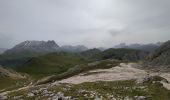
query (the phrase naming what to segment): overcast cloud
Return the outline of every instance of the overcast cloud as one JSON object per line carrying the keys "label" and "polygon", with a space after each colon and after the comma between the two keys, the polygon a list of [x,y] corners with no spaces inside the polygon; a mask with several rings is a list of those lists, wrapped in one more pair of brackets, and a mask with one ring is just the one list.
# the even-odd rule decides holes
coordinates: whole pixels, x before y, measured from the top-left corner
{"label": "overcast cloud", "polygon": [[148,43],[161,41],[165,41],[170,39],[170,0],[0,0],[0,47],[9,48],[20,42],[27,40],[54,40],[60,45],[77,45],[81,44],[90,47],[111,47],[117,44],[122,42],[131,43]]}

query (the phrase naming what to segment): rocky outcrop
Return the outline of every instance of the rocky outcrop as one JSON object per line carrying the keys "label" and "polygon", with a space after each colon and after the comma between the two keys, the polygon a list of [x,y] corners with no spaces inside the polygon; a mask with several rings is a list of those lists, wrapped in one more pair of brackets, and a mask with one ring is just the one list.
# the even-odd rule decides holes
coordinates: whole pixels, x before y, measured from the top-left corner
{"label": "rocky outcrop", "polygon": [[153,67],[157,67],[161,69],[164,68],[170,68],[170,40],[168,41],[161,46],[161,47],[157,49],[148,56],[147,59],[148,64]]}

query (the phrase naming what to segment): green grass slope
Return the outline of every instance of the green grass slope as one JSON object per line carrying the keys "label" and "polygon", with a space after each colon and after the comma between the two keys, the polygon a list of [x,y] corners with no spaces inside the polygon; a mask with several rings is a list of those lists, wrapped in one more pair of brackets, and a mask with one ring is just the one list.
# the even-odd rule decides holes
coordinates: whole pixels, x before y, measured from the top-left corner
{"label": "green grass slope", "polygon": [[32,58],[32,59],[27,62],[22,66],[16,68],[16,70],[20,72],[27,73],[34,76],[43,76],[55,74],[59,74],[64,72],[68,70],[70,68],[76,65],[86,63],[87,61],[80,57],[74,54],[66,53],[51,53],[49,54],[37,57]]}
{"label": "green grass slope", "polygon": [[31,58],[34,57],[41,55],[43,55],[43,53],[31,51],[32,50],[24,50],[24,51],[17,53],[8,53],[8,52],[1,55],[0,56],[0,65],[11,67],[13,67],[18,66],[23,64]]}

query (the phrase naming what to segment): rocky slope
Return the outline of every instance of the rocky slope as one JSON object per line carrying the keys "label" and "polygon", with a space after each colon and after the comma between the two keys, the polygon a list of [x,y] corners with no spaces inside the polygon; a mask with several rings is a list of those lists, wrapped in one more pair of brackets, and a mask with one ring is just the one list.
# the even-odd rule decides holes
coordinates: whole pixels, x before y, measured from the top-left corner
{"label": "rocky slope", "polygon": [[11,49],[10,49],[3,53],[5,54],[20,53],[27,51],[37,52],[42,53],[54,52],[58,50],[59,50],[59,46],[54,42],[56,41],[46,41],[48,42],[44,41],[25,41],[15,46]]}
{"label": "rocky slope", "polygon": [[170,68],[170,41],[168,41],[165,43],[160,47],[153,52],[148,56],[147,61],[149,61],[149,64],[153,67],[157,67],[161,69],[168,68]]}

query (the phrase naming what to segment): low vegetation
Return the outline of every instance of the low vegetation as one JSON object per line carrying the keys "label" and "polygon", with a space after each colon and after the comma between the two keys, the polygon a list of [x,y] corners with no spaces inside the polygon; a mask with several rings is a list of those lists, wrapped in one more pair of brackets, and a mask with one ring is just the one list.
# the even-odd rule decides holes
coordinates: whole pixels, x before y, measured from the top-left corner
{"label": "low vegetation", "polygon": [[73,54],[63,53],[51,53],[43,56],[35,57],[26,62],[23,66],[17,67],[16,70],[23,73],[26,73],[34,77],[35,78],[42,78],[42,77],[55,74],[55,75],[60,74],[67,71],[70,68],[74,67],[75,65],[82,64],[83,64],[89,61],[87,61],[82,58],[80,58],[80,57]]}
{"label": "low vegetation", "polygon": [[105,69],[110,68],[116,66],[120,64],[120,61],[118,60],[113,60],[109,59],[107,60],[97,61],[92,63],[77,65],[67,70],[67,71],[57,75],[53,75],[49,77],[45,78],[41,80],[39,80],[37,84],[43,84],[51,82],[58,80],[59,80],[70,77],[74,75],[76,75],[82,72],[84,72],[95,69]]}
{"label": "low vegetation", "polygon": [[[88,100],[93,100],[96,98],[103,98],[103,100],[107,100],[116,99],[124,100],[126,99],[135,100],[138,98],[143,98],[147,100],[169,100],[170,98],[170,91],[166,90],[162,85],[162,84],[158,82],[155,82],[153,81],[158,79],[156,78],[157,79],[153,79],[151,83],[150,81],[143,84],[136,84],[136,81],[134,80],[121,81],[107,82],[102,82],[84,83],[76,85],[68,84],[60,84],[56,86],[51,86],[45,87],[45,86],[33,88],[28,90],[24,90],[16,92],[11,93],[7,96],[11,99],[18,96],[19,97],[24,98],[22,99],[27,100],[39,98],[39,99],[46,98],[53,98],[53,96],[57,95],[62,93],[65,97],[74,98],[74,99],[83,100],[87,99]],[[36,94],[34,94],[34,96],[29,97],[28,94],[30,93],[34,93],[36,90]],[[50,95],[46,95],[43,93],[46,93]]]}
{"label": "low vegetation", "polygon": [[11,90],[16,89],[20,87],[27,86],[29,84],[30,80],[26,79],[13,79],[6,77],[0,77],[0,92]]}

